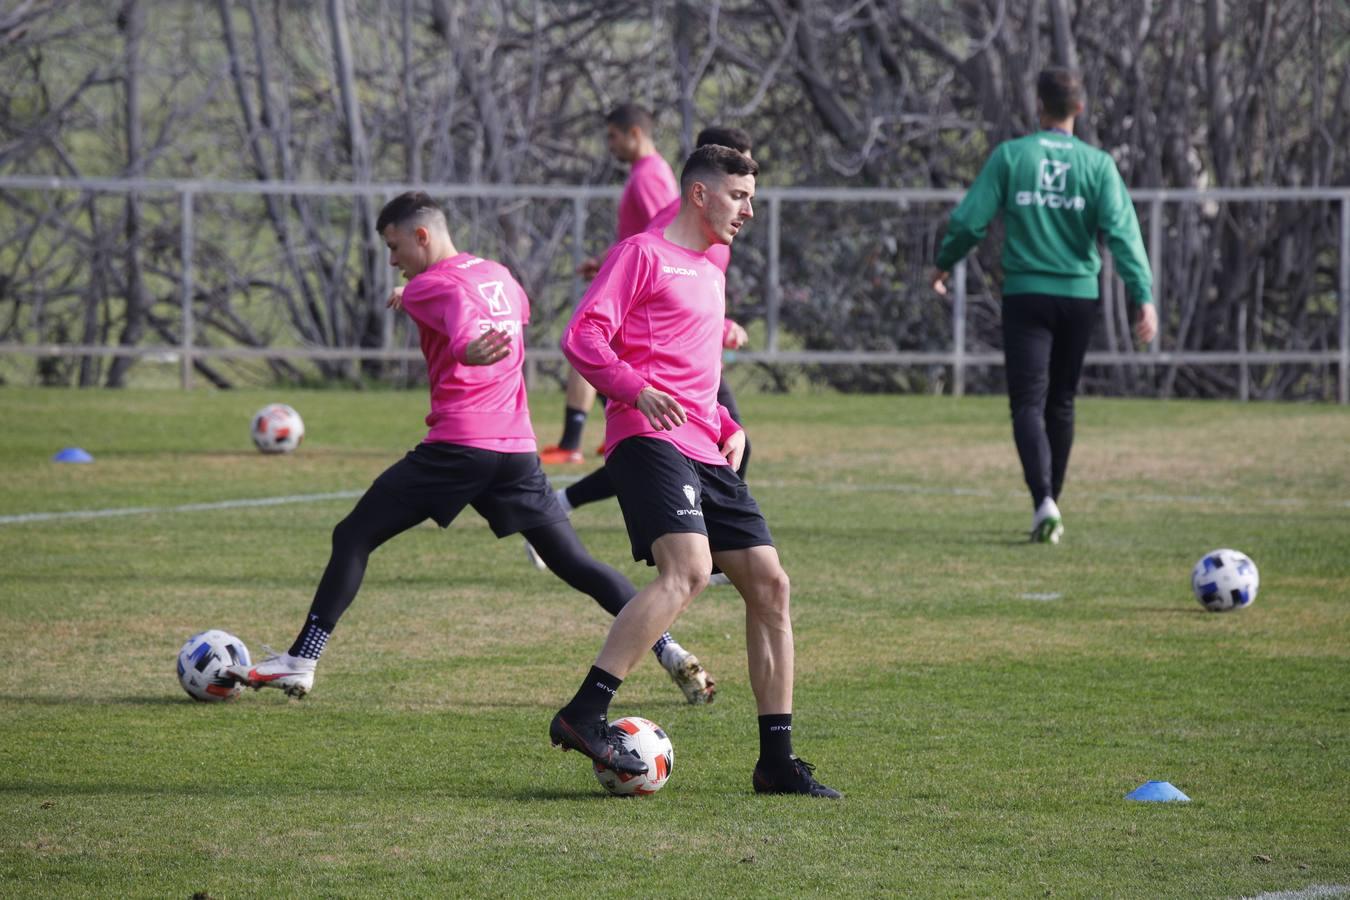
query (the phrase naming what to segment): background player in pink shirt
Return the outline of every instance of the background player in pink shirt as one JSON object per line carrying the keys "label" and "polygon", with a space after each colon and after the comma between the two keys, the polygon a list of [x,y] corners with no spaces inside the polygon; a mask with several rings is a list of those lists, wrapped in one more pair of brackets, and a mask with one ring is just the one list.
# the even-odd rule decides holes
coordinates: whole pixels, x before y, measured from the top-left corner
{"label": "background player in pink shirt", "polygon": [[[616,615],[637,590],[622,574],[590,557],[556,501],[539,464],[523,378],[524,328],[529,322],[529,298],[507,269],[499,263],[455,250],[443,213],[425,193],[409,192],[385,205],[375,225],[390,250],[390,260],[409,280],[399,299],[402,307],[417,324],[431,392],[427,439],[379,476],[333,533],[331,555],[302,629],[286,654],[273,654],[254,667],[232,666],[229,674],[255,688],[271,685],[299,698],[312,688],[316,664],[334,627],[357,594],[371,553],[391,538],[431,518],[444,529],[468,504],[484,517],[499,538],[521,531],[564,582],[595,599],[606,610]],[[664,633],[651,647],[691,702],[710,702],[714,685],[696,659]]]}
{"label": "background player in pink shirt", "polygon": [[[660,155],[653,140],[654,125],[651,113],[638,104],[627,103],[616,107],[605,117],[608,149],[614,159],[632,165],[618,204],[615,244],[645,230],[654,215],[672,203],[678,203],[679,189],[672,169]],[[550,464],[580,464],[586,460],[581,448],[585,422],[596,397],[596,389],[573,371],[568,374],[563,432],[558,444],[545,447],[540,454],[542,462]],[[588,258],[576,270],[583,278],[592,279],[600,268],[601,258]]]}
{"label": "background player in pink shirt", "polygon": [[694,151],[681,175],[682,205],[677,218],[662,234],[647,232],[620,243],[610,254],[565,331],[562,348],[575,368],[606,394],[606,463],[615,484],[636,559],[655,565],[659,575],[618,614],[604,645],[574,698],[550,722],[550,740],[620,772],[643,773],[647,765],[625,749],[606,721],[610,701],[649,643],[667,628],[706,585],[714,562],[727,574],[745,600],[748,671],[759,715],[760,753],[752,777],[754,791],[838,798],[840,793],[815,781],[813,767],[793,755],[791,742],[794,653],[788,583],[763,515],[736,470],[745,436],[716,398],[725,307],[722,271],[705,254],[712,244],[729,244],[751,216],[757,166],[746,154],[711,144]]}

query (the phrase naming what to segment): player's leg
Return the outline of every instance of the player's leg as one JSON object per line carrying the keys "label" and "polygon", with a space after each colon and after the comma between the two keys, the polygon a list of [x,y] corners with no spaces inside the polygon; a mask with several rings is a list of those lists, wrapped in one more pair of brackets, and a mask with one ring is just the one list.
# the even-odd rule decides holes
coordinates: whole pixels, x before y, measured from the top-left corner
{"label": "player's leg", "polygon": [[1061,527],[1058,510],[1054,505],[1051,476],[1051,453],[1045,425],[1045,406],[1049,379],[1048,370],[1053,337],[1052,326],[1053,300],[1042,295],[1009,295],[1004,297],[1002,315],[1006,377],[1015,443],[1034,508],[1032,540],[1049,541],[1055,539],[1054,530]]}
{"label": "player's leg", "polygon": [[614,497],[616,492],[612,479],[606,467],[602,466],[559,492],[560,501],[568,512],[587,504]]}
{"label": "player's leg", "polygon": [[602,763],[616,752],[605,724],[610,698],[647,647],[665,631],[695,595],[705,588],[712,561],[699,503],[698,475],[693,463],[668,442],[652,438],[628,438],[610,450],[606,462],[616,486],[634,557],[657,567],[658,577],[630,600],[616,618],[599,656],[572,701],[559,712],[549,727],[552,743],[580,751]]}
{"label": "player's leg", "polygon": [[558,444],[544,448],[540,453],[541,460],[546,464],[584,463],[584,453],[580,450],[587,417],[595,401],[596,390],[574,370],[569,368],[567,381],[563,432]]}
{"label": "player's leg", "polygon": [[591,758],[620,772],[645,773],[646,764],[624,753],[607,727],[608,707],[623,680],[655,640],[671,626],[680,613],[705,586],[711,562],[706,536],[698,533],[672,533],[658,538],[650,547],[658,569],[658,577],[635,595],[617,615],[598,656],[572,700],[557,713],[550,725],[550,739],[555,746],[577,750]]}
{"label": "player's leg", "polygon": [[1098,301],[1075,298],[1060,298],[1057,302],[1059,306],[1059,317],[1049,364],[1049,379],[1046,409],[1046,429],[1051,458],[1051,495],[1057,504],[1064,483],[1074,436],[1075,398],[1084,360],[1099,313]]}
{"label": "player's leg", "polygon": [[783,568],[763,516],[741,478],[723,467],[702,471],[703,504],[714,562],[727,574],[744,599],[746,610],[746,641],[750,680],[757,707],[761,751],[752,776],[755,790],[760,793],[787,793],[836,798],[841,794],[815,781],[812,766],[796,757],[791,746],[795,650],[790,610],[791,581]]}
{"label": "player's leg", "polygon": [[[473,507],[485,518],[496,535],[503,538],[519,531],[536,550],[549,569],[570,586],[590,596],[611,615],[617,615],[637,592],[632,583],[618,571],[594,559],[585,548],[559,505],[533,453],[496,454],[498,467],[490,485],[472,500]],[[688,652],[663,629],[648,645],[689,702],[694,704],[711,703],[715,694],[715,683],[693,654]]]}
{"label": "player's leg", "polygon": [[338,621],[354,599],[362,583],[370,554],[387,540],[427,519],[426,509],[410,506],[397,496],[374,486],[364,494],[350,514],[335,527],[332,534],[330,557],[320,581],[304,624],[287,652],[270,654],[256,665],[231,667],[230,674],[255,689],[265,686],[280,688],[293,697],[302,697],[312,689],[317,663]]}
{"label": "player's leg", "polygon": [[363,580],[370,554],[388,540],[432,517],[444,528],[457,516],[476,487],[476,474],[465,464],[463,448],[423,443],[380,475],[348,515],[333,530],[330,556],[303,626],[287,652],[272,653],[254,667],[230,667],[229,674],[255,688],[276,687],[295,697],[303,697],[312,687],[317,663],[336,624],[355,598]]}

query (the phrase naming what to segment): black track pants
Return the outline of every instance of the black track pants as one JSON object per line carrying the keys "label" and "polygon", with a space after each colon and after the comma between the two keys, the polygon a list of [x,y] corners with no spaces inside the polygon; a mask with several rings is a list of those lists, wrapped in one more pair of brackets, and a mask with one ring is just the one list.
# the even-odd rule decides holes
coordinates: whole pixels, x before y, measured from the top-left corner
{"label": "black track pants", "polygon": [[1002,314],[1006,375],[1015,442],[1035,509],[1048,496],[1057,500],[1063,487],[1074,435],[1074,401],[1084,359],[1099,312],[1098,300],[1035,294],[1005,295]]}

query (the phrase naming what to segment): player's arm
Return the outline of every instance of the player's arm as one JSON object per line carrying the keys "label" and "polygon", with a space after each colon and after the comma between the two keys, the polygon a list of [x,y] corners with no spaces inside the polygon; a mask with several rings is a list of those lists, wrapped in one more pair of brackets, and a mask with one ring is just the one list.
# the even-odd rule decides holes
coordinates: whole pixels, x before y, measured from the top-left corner
{"label": "player's arm", "polygon": [[482,318],[477,313],[476,300],[457,284],[452,286],[447,285],[444,289],[453,295],[452,299],[442,305],[442,313],[436,329],[447,335],[451,354],[455,360],[462,364],[472,366],[486,366],[495,364],[510,356],[514,342],[512,335],[505,329],[491,328],[483,329],[481,325]]}
{"label": "player's arm", "polygon": [[722,345],[724,349],[735,350],[745,345],[748,340],[748,335],[744,327],[727,317],[724,321]]}
{"label": "player's arm", "polygon": [[719,451],[728,461],[732,469],[739,469],[744,454],[746,443],[746,435],[742,426],[733,419],[728,409],[723,404],[718,404],[717,409],[720,424],[719,445]]}
{"label": "player's arm", "polygon": [[1152,299],[1152,275],[1135,209],[1123,180],[1113,162],[1108,158],[1105,163],[1098,217],[1100,231],[1104,234],[1117,270],[1126,286],[1128,296],[1137,308],[1135,333],[1141,341],[1146,343],[1152,340],[1157,330],[1157,314]]}
{"label": "player's arm", "polygon": [[952,267],[986,236],[989,224],[1002,207],[1005,199],[1009,165],[1004,144],[995,150],[960,203],[950,216],[946,232],[938,253],[932,283],[934,290],[941,295],[946,295],[946,280]]}
{"label": "player's arm", "polygon": [[610,344],[637,300],[643,285],[650,283],[652,261],[638,247],[624,243],[613,248],[580,302],[563,334],[561,345],[564,354],[574,369],[603,395],[639,408],[638,397],[649,384],[630,365],[619,358]]}

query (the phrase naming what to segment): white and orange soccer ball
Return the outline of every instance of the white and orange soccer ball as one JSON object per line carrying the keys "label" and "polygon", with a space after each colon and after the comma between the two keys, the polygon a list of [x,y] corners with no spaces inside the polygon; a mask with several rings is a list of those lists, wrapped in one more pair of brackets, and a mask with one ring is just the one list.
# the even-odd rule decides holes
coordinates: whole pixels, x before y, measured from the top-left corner
{"label": "white and orange soccer ball", "polygon": [[601,785],[612,794],[622,796],[632,796],[652,794],[661,789],[669,779],[673,770],[674,752],[672,744],[665,732],[657,725],[649,720],[639,717],[626,717],[613,722],[610,726],[620,733],[623,746],[632,751],[649,767],[647,773],[640,775],[630,775],[616,772],[598,763],[593,763],[595,774]]}
{"label": "white and orange soccer ball", "polygon": [[251,436],[254,443],[261,452],[270,454],[287,453],[294,451],[302,441],[305,433],[304,423],[298,413],[291,407],[285,404],[273,403],[258,411],[252,419]]}
{"label": "white and orange soccer ball", "polygon": [[206,702],[221,702],[235,699],[242,692],[242,685],[224,675],[222,670],[229,665],[252,665],[249,653],[243,642],[235,636],[218,628],[191,635],[180,649],[177,659],[177,673],[181,686],[195,700]]}

